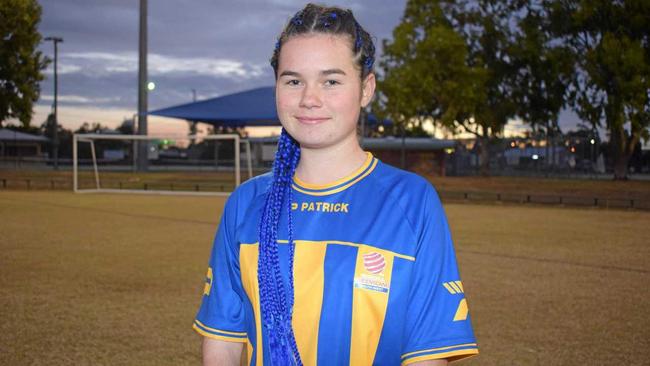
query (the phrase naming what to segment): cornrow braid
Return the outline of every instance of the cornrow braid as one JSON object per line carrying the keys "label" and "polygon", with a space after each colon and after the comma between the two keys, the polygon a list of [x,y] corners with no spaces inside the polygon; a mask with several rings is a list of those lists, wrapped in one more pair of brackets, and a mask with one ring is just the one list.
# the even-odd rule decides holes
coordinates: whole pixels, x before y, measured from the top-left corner
{"label": "cornrow braid", "polygon": [[[271,355],[272,365],[302,365],[291,323],[294,297],[293,266],[295,247],[293,240],[293,230],[291,209],[292,195],[292,179],[300,158],[300,148],[298,144],[283,128],[273,166],[273,179],[267,196],[262,214],[259,230],[258,280],[260,293],[260,301],[263,323],[267,330]],[[289,286],[287,294],[282,278],[278,252],[278,227],[283,208],[288,215],[289,275]]]}
{"label": "cornrow braid", "polygon": [[279,55],[283,44],[294,36],[315,33],[319,33],[348,36],[352,42],[352,49],[354,56],[355,63],[361,71],[361,79],[364,80],[368,74],[373,72],[375,57],[375,47],[371,36],[359,24],[356,20],[351,10],[347,10],[335,7],[325,7],[308,3],[305,8],[295,14],[287,24],[277,40],[270,62],[277,77]]}
{"label": "cornrow braid", "polygon": [[[293,238],[293,226],[291,206],[292,202],[292,179],[300,158],[300,146],[283,128],[278,144],[278,148],[273,165],[273,179],[265,201],[259,228],[258,278],[262,319],[263,325],[267,331],[272,365],[302,365],[292,326],[294,299],[293,265],[295,249]],[[355,65],[361,70],[360,74],[362,81],[373,71],[375,52],[375,47],[371,37],[358,23],[350,10],[309,4],[290,19],[277,41],[270,62],[277,78],[279,56],[283,45],[292,37],[305,34],[319,33],[344,36],[349,37]],[[280,266],[278,250],[278,229],[283,210],[286,210],[288,225],[289,265],[288,278],[288,288],[285,287]]]}

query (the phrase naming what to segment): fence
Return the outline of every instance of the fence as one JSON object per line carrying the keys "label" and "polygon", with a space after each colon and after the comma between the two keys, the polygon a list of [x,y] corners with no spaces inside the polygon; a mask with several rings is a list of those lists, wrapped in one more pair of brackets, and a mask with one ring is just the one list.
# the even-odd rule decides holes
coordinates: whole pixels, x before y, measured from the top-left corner
{"label": "fence", "polygon": [[[474,191],[438,191],[442,200],[452,202],[499,203],[585,207],[650,210],[650,200],[635,198],[612,198],[577,195],[560,195],[521,193],[482,192]],[[231,191],[235,186],[225,183],[190,182],[170,181],[161,182],[151,181],[142,181],[136,182],[117,180],[106,180],[101,182],[104,188],[124,189],[160,190],[209,192],[220,191]],[[72,181],[67,179],[45,179],[29,178],[23,179],[15,178],[0,178],[0,190],[72,190]]]}

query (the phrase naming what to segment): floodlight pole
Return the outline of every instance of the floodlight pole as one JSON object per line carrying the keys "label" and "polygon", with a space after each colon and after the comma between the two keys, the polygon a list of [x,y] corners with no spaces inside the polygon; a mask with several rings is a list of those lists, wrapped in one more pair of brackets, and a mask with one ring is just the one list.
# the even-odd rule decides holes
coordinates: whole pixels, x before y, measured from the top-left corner
{"label": "floodlight pole", "polygon": [[58,148],[59,144],[58,129],[58,69],[57,65],[58,59],[58,43],[63,42],[63,39],[60,37],[47,37],[43,40],[48,41],[52,41],[54,46],[54,101],[53,105],[54,113],[53,139],[52,144],[52,154],[54,158],[54,169],[58,171]]}
{"label": "floodlight pole", "polygon": [[[147,117],[147,67],[147,0],[140,0],[139,38],[139,68],[138,91],[138,134],[146,136],[148,134]],[[139,171],[146,171],[148,163],[148,140],[143,140],[139,142],[138,167]]]}

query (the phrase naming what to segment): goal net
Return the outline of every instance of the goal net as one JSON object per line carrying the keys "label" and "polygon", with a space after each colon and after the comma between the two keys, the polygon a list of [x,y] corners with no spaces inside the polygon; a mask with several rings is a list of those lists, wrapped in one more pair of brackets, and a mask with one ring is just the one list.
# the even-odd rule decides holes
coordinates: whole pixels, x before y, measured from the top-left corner
{"label": "goal net", "polygon": [[[227,195],[240,185],[243,165],[249,178],[253,177],[250,142],[236,134],[167,136],[124,135],[117,134],[74,134],[73,139],[73,188],[75,193],[103,192],[118,193],[213,195]],[[245,154],[240,153],[243,146]]]}

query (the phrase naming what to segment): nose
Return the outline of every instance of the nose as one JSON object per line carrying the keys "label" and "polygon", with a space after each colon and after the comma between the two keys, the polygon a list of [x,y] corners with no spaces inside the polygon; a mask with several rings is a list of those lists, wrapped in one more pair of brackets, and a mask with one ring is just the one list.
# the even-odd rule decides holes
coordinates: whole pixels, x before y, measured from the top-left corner
{"label": "nose", "polygon": [[307,85],[303,90],[301,97],[300,103],[300,107],[307,108],[307,109],[316,108],[322,106],[322,97],[320,89],[315,85]]}

